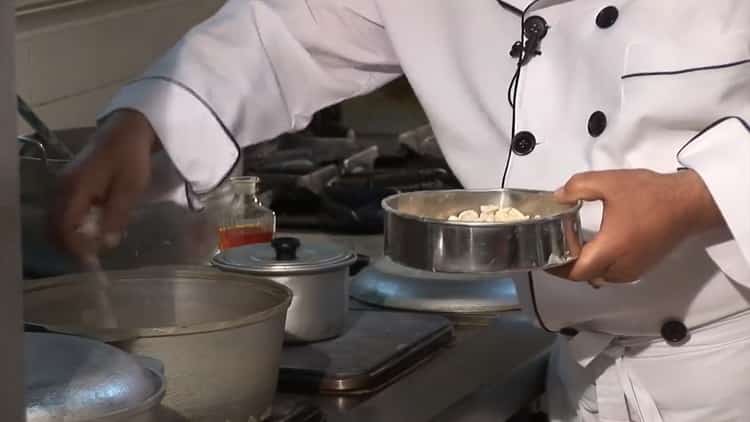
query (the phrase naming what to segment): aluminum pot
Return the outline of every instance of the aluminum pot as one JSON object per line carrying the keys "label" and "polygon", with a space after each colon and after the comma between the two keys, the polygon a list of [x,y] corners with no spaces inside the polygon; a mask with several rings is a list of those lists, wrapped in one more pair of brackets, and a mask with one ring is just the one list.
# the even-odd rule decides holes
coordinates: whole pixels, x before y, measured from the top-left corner
{"label": "aluminum pot", "polygon": [[[121,244],[101,257],[102,268],[110,270],[119,270],[161,265],[207,265],[216,251],[218,241],[215,224],[207,213],[194,212],[171,201],[155,201],[141,204],[132,211],[129,224]],[[22,235],[23,262],[25,273],[37,277],[54,276],[78,271],[78,264],[63,252],[56,249],[49,241],[46,229],[50,197],[57,182],[57,176],[70,162],[69,158],[56,155],[33,136],[18,137],[22,143],[20,163]],[[54,132],[59,140],[75,153],[80,152],[94,133],[95,127],[62,129]],[[165,185],[180,187],[183,183],[164,154],[154,156],[153,177],[163,181]],[[233,176],[241,174],[242,166],[238,165],[232,172]]]}
{"label": "aluminum pot", "polygon": [[70,275],[33,281],[24,289],[25,320],[52,331],[104,339],[125,351],[158,359],[165,365],[168,388],[163,405],[187,420],[219,420],[223,422],[246,422],[250,420],[260,420],[268,415],[276,388],[286,313],[293,295],[288,288],[268,280],[240,274],[230,274],[208,267],[161,267],[136,270],[104,272],[109,281],[108,294],[113,307],[112,311],[119,325],[117,329],[105,329],[96,326],[97,316],[86,315],[97,309],[96,298],[100,284],[95,274]]}
{"label": "aluminum pot", "polygon": [[166,389],[162,363],[152,359],[130,355],[116,348],[94,340],[74,336],[45,333],[28,333],[24,335],[26,418],[27,422],[55,422],[59,421],[84,422],[163,422],[160,405]]}
{"label": "aluminum pot", "polygon": [[[577,258],[582,246],[582,237],[579,212],[581,203],[572,206],[558,203],[551,192],[524,190],[501,189],[497,190],[444,190],[411,192],[394,195],[383,200],[382,205],[386,215],[385,228],[385,254],[399,264],[422,270],[451,273],[502,273],[546,269],[566,264]],[[501,207],[513,207],[530,216],[539,217],[512,223],[499,223],[450,221],[448,217],[469,209],[477,210],[484,205],[495,205]]]}
{"label": "aluminum pot", "polygon": [[287,317],[285,330],[287,343],[313,342],[337,337],[345,331],[347,322],[349,291],[349,267],[358,260],[353,251],[328,243],[311,243],[303,244],[295,237],[278,237],[270,243],[250,245],[229,249],[217,254],[213,259],[214,265],[223,270],[266,277],[290,288],[294,295]]}

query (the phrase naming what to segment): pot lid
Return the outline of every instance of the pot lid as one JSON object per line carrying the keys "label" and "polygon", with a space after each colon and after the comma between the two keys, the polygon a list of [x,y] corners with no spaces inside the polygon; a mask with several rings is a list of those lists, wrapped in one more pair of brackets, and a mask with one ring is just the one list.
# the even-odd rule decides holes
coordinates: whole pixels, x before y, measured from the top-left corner
{"label": "pot lid", "polygon": [[65,421],[78,422],[98,420],[106,416],[124,416],[142,411],[158,404],[165,392],[164,378],[154,360],[142,360],[105,343],[80,337],[47,333],[27,333],[25,335],[25,376],[26,420],[30,422],[42,422]]}
{"label": "pot lid", "polygon": [[353,251],[332,243],[302,243],[299,239],[291,237],[280,237],[274,239],[269,243],[247,245],[222,251],[212,259],[213,264],[222,269],[249,273],[257,275],[275,275],[322,272],[348,266],[357,260]]}

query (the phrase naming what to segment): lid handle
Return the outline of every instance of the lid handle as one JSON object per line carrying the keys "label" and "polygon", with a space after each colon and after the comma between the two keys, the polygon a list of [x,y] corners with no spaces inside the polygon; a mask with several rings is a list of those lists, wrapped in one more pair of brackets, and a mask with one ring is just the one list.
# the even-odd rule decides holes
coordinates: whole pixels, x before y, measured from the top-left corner
{"label": "lid handle", "polygon": [[291,261],[297,259],[297,251],[301,244],[298,238],[291,237],[280,237],[272,240],[271,245],[274,249],[276,253],[276,260],[281,261]]}

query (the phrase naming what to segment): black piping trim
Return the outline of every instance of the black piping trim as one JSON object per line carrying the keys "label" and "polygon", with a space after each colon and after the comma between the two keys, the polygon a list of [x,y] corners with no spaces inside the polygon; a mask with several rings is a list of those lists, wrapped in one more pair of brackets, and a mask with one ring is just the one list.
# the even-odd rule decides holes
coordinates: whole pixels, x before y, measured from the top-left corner
{"label": "black piping trim", "polygon": [[747,59],[724,64],[692,68],[678,70],[674,71],[652,72],[633,73],[624,75],[620,79],[626,79],[638,77],[651,76],[657,76],[676,75],[709,70],[714,70],[737,66],[750,63],[750,59]]}
{"label": "black piping trim", "polygon": [[[518,89],[518,84],[520,80],[521,70],[525,55],[521,54],[518,58],[516,71],[510,83],[508,94],[508,99],[512,109],[511,135],[509,147],[501,182],[501,188],[505,187],[513,152],[512,151],[513,140],[516,133],[516,104]],[[531,272],[527,272],[531,300],[535,315],[540,325],[546,332],[553,332],[544,324],[537,304],[534,281]],[[521,13],[521,23],[520,40],[524,40],[523,22],[524,24],[526,13],[540,0],[535,0],[527,6],[525,10]],[[503,2],[498,3],[504,7]],[[511,90],[512,92],[512,100],[511,97]]]}
{"label": "black piping trim", "polygon": [[191,88],[181,82],[165,76],[149,76],[139,79],[139,81],[146,80],[160,80],[168,82],[180,87],[197,99],[211,114],[219,124],[236,149],[237,151],[237,157],[232,165],[216,185],[205,191],[200,193],[196,193],[187,181],[187,178],[177,169],[185,183],[185,188],[188,206],[193,211],[197,210],[194,205],[191,196],[192,194],[201,195],[209,193],[216,189],[227,179],[239,162],[241,155],[241,149],[237,141],[234,136],[224,123],[212,106],[203,98]]}
{"label": "black piping trim", "polygon": [[523,16],[524,12],[520,9],[516,8],[516,7],[505,2],[500,0],[497,0],[500,6],[509,11],[517,15],[518,16]]}
{"label": "black piping trim", "polygon": [[707,127],[702,130],[685,143],[677,152],[676,156],[679,162],[679,156],[683,151],[686,148],[697,139],[709,131],[728,120],[735,119],[739,121],[745,128],[750,133],[750,125],[742,118],[738,116],[726,116],[714,122]]}
{"label": "black piping trim", "polygon": [[528,277],[530,294],[536,318],[541,328],[550,333],[555,333],[551,330],[545,325],[540,313],[539,308],[537,305],[534,282],[533,277],[531,272],[528,272]]}

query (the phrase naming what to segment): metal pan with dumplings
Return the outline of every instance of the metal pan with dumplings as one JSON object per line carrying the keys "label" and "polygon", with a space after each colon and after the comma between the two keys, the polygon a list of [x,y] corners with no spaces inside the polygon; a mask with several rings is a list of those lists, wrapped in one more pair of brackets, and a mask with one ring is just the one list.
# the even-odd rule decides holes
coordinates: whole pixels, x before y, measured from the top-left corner
{"label": "metal pan with dumplings", "polygon": [[385,254],[397,263],[417,269],[448,273],[503,273],[547,269],[567,264],[577,258],[582,246],[580,215],[581,204],[561,204],[555,200],[552,192],[527,190],[502,189],[498,190],[453,190],[421,191],[397,194],[384,199],[382,203],[385,214]]}

